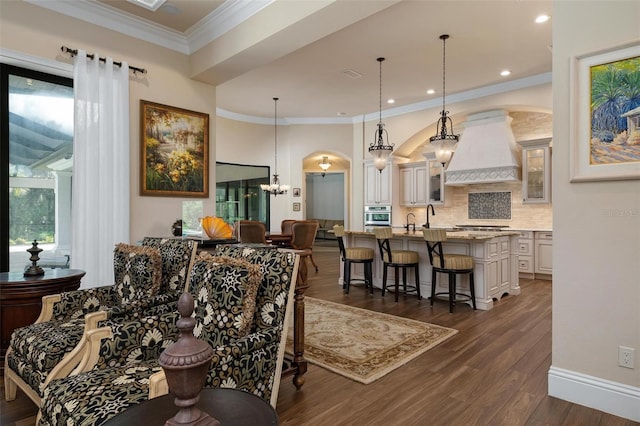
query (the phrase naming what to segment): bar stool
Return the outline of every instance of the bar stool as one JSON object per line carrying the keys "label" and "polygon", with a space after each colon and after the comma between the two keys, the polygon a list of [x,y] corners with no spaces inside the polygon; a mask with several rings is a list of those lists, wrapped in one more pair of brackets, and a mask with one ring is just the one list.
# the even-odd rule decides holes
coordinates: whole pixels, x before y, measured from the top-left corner
{"label": "bar stool", "polygon": [[333,230],[338,242],[341,257],[344,265],[343,282],[343,290],[345,294],[349,294],[349,288],[351,280],[351,265],[355,263],[362,263],[364,268],[364,280],[365,288],[370,287],[370,293],[373,294],[372,271],[372,265],[374,257],[374,250],[366,247],[345,247],[343,238],[345,234],[344,231],[344,227],[340,225],[334,225]]}
{"label": "bar stool", "polygon": [[[431,229],[423,228],[423,236],[428,249],[429,259],[432,266],[431,293],[431,306],[435,298],[441,296],[449,301],[449,312],[453,313],[453,306],[456,302],[471,301],[474,310],[476,310],[475,290],[474,281],[474,269],[475,263],[473,257],[465,255],[443,253],[442,243],[447,241],[446,229]],[[469,279],[470,295],[457,292],[457,274],[469,274]],[[448,292],[436,293],[436,272],[448,274]]]}
{"label": "bar stool", "polygon": [[[395,301],[398,302],[399,290],[399,269],[402,268],[403,282],[403,289],[405,293],[415,291],[420,301],[421,298],[419,282],[419,253],[415,251],[403,250],[391,250],[389,239],[393,236],[392,227],[375,227],[374,232],[377,239],[383,265],[383,279],[382,296],[384,296],[387,285],[387,279],[388,267],[393,267],[395,272]],[[415,286],[407,286],[407,268],[415,267]]]}

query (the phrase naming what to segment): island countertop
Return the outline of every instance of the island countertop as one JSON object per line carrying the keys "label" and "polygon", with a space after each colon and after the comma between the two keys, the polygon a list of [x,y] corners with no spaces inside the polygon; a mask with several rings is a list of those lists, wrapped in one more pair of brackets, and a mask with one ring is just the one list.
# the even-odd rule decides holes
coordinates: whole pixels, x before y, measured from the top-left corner
{"label": "island countertop", "polygon": [[[430,229],[445,229],[447,233],[447,241],[443,243],[445,253],[451,253],[472,256],[474,260],[474,284],[477,309],[486,310],[493,308],[494,300],[500,300],[505,294],[514,295],[520,294],[518,267],[518,241],[521,231],[458,230],[440,227],[434,227]],[[417,252],[419,257],[418,275],[411,271],[407,272],[408,282],[418,279],[422,294],[429,295],[434,285],[438,293],[448,291],[448,281],[442,273],[437,275],[436,282],[432,282],[432,269],[421,227],[407,232],[402,226],[392,227],[393,233],[391,244],[394,250],[409,250]],[[380,250],[372,228],[345,231],[345,243],[347,247],[364,247],[373,249],[376,254]],[[373,260],[372,271],[373,286],[381,289],[384,278],[383,263],[380,256],[376,255]],[[468,290],[471,283],[468,276],[458,277],[458,287],[463,293]],[[351,278],[363,280],[365,271],[361,265],[352,271]],[[339,285],[344,283],[344,267],[341,263]],[[389,277],[395,277],[395,272],[390,270]]]}
{"label": "island countertop", "polygon": [[[516,235],[521,233],[517,231],[469,231],[447,230],[447,239],[474,240],[489,240],[496,237]],[[419,228],[414,231],[399,230],[393,229],[393,236],[396,238],[408,238],[423,239],[423,235],[422,230]],[[349,231],[345,230],[345,234],[350,235],[369,235],[374,237],[375,235],[373,231]],[[441,228],[430,228],[433,229],[443,229]]]}

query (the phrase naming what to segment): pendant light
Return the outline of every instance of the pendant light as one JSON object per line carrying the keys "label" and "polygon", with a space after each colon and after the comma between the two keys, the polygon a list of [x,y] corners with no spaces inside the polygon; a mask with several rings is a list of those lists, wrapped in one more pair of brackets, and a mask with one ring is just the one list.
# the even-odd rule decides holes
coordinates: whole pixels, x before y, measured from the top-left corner
{"label": "pendant light", "polygon": [[[376,59],[379,63],[380,71],[379,73],[380,77],[380,102],[379,106],[380,116],[379,122],[377,125],[377,129],[375,133],[374,142],[370,144],[369,152],[374,158],[374,166],[381,172],[385,168],[387,160],[393,150],[394,145],[388,143],[388,132],[384,129],[384,125],[382,122],[382,63],[386,58],[380,57]],[[385,138],[387,142],[385,143]]]}
{"label": "pendant light", "polygon": [[[450,35],[444,34],[439,37],[443,42],[443,76],[442,107],[441,116],[438,120],[436,127],[436,135],[429,138],[430,142],[435,148],[436,159],[444,166],[450,159],[457,143],[459,139],[459,135],[453,133],[453,127],[452,120],[447,116],[448,112],[445,108],[445,44]],[[447,123],[449,123],[451,129],[451,133],[448,132],[447,127]]]}
{"label": "pendant light", "polygon": [[273,179],[271,184],[260,184],[262,190],[275,196],[287,193],[291,185],[284,185],[280,184],[279,177],[277,170],[277,102],[280,98],[274,97],[274,131],[275,153],[275,158]]}
{"label": "pendant light", "polygon": [[328,157],[323,155],[322,160],[319,164],[319,166],[322,170],[321,174],[322,178],[324,178],[326,174],[326,172],[331,166],[331,162],[328,161]]}

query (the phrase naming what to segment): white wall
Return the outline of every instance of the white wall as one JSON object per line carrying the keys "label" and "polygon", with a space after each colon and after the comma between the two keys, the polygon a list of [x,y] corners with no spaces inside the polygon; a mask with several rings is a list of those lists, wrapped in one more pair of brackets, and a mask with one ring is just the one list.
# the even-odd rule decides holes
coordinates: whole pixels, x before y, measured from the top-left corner
{"label": "white wall", "polygon": [[[618,1],[578,2],[556,1],[554,5],[553,22],[554,151],[553,156],[554,229],[553,256],[553,351],[549,382],[549,394],[640,421],[640,180],[571,183],[568,165],[571,145],[588,142],[572,139],[571,127],[574,122],[570,92],[575,75],[571,72],[570,63],[573,56],[640,38],[640,1]],[[620,345],[635,348],[635,370],[618,367],[618,349]],[[610,211],[625,212],[621,215],[611,215]]]}

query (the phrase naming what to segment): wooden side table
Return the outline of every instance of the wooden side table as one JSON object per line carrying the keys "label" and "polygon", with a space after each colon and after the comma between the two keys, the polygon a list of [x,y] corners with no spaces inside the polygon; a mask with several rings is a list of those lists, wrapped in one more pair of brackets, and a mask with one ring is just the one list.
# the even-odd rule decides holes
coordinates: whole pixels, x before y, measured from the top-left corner
{"label": "wooden side table", "polygon": [[[225,388],[206,388],[200,391],[199,400],[196,404],[198,408],[220,421],[221,426],[229,425],[236,426],[257,426],[278,425],[277,415],[272,406],[260,398],[252,394],[235,389]],[[104,426],[128,426],[137,424],[156,425],[163,425],[165,421],[171,418],[178,412],[178,408],[174,405],[175,396],[169,394],[146,401],[134,407],[128,409],[106,422]]]}
{"label": "wooden side table", "polygon": [[6,351],[10,344],[11,335],[14,329],[29,325],[35,322],[39,315],[42,307],[42,296],[77,290],[80,285],[81,278],[85,275],[85,271],[72,269],[45,269],[45,275],[34,277],[25,277],[22,272],[0,272],[0,321],[1,325],[0,362],[0,371],[4,374],[4,359]]}

